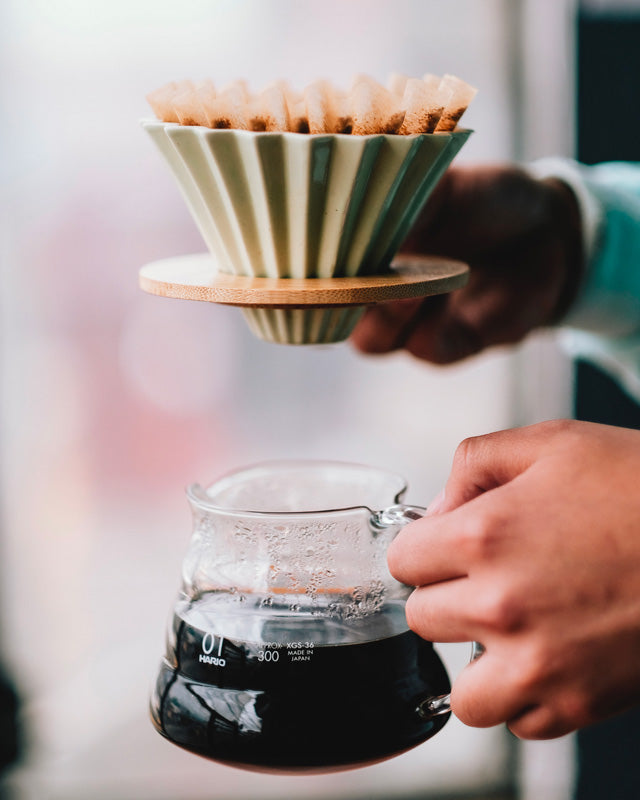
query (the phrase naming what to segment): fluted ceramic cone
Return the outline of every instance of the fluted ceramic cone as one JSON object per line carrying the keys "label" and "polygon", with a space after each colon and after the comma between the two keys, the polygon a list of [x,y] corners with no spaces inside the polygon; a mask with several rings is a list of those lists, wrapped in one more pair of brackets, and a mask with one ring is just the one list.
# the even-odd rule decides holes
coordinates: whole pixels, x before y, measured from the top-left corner
{"label": "fluted ceramic cone", "polygon": [[[408,136],[386,135],[321,135],[212,129],[159,122],[143,122],[177,179],[194,219],[219,269],[230,274],[278,278],[338,277],[384,273],[437,182],[468,137],[471,131]],[[243,309],[252,331],[263,339],[289,343],[331,342],[347,338],[362,311],[353,309]]]}

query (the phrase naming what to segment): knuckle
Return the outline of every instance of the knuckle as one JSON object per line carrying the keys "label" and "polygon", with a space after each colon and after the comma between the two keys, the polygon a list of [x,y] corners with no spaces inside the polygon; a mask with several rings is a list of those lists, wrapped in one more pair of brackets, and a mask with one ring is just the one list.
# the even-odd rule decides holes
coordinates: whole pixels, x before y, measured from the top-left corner
{"label": "knuckle", "polygon": [[517,658],[513,663],[513,670],[511,679],[517,693],[523,696],[535,696],[541,693],[552,675],[554,657],[549,647],[539,641],[527,646],[521,642]]}
{"label": "knuckle", "polygon": [[457,544],[463,549],[464,554],[471,564],[484,562],[492,560],[501,547],[507,526],[507,521],[498,509],[485,509],[469,516],[465,521],[459,532]]}
{"label": "knuckle", "polygon": [[485,628],[491,631],[503,634],[512,634],[518,632],[524,626],[525,618],[524,610],[517,594],[508,586],[496,587],[484,591],[477,601],[474,612],[475,620]]}
{"label": "knuckle", "polygon": [[566,726],[572,729],[586,726],[596,721],[597,716],[594,712],[594,705],[591,698],[585,690],[577,688],[565,691],[558,701],[559,714],[564,721]]}
{"label": "knuckle", "polygon": [[578,444],[582,441],[584,430],[582,424],[578,421],[564,418],[542,421],[536,425],[537,432],[541,434],[546,439],[575,439]]}
{"label": "knuckle", "polygon": [[510,432],[506,431],[496,431],[496,432],[479,435],[466,438],[459,443],[455,451],[453,461],[453,473],[457,470],[464,474],[475,474],[475,467],[491,459],[497,445],[504,440],[504,436]]}
{"label": "knuckle", "polygon": [[546,433],[552,434],[556,433],[560,434],[568,431],[573,428],[575,423],[572,419],[562,418],[547,420],[538,423],[538,429]]}
{"label": "knuckle", "polygon": [[453,461],[453,468],[454,470],[466,467],[472,463],[474,459],[480,443],[483,437],[477,436],[466,438],[459,443],[455,451]]}

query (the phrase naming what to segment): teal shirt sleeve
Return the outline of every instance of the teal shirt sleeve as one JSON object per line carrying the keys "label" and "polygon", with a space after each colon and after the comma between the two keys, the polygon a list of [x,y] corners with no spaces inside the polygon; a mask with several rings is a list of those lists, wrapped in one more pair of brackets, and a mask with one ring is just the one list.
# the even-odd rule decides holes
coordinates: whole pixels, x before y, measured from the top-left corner
{"label": "teal shirt sleeve", "polygon": [[586,243],[587,259],[583,284],[576,302],[566,321],[570,326],[595,332],[611,338],[620,338],[640,331],[640,163],[611,163],[581,169],[585,187],[598,204],[600,212],[593,231],[587,233],[592,240]]}
{"label": "teal shirt sleeve", "polygon": [[584,359],[598,365],[615,378],[628,393],[640,402],[640,163],[614,162],[588,167],[565,160],[555,159],[542,161],[536,171],[538,175],[554,176],[563,180],[572,188],[581,211],[585,256],[585,269],[582,284],[575,302],[563,321],[560,336],[561,343],[571,356]]}

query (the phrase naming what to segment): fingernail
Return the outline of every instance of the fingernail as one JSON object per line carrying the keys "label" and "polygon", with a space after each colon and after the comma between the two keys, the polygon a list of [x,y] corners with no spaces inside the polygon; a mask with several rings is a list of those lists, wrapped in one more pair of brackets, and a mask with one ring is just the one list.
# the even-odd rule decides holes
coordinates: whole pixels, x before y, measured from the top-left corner
{"label": "fingernail", "polygon": [[436,497],[432,501],[427,508],[427,515],[440,513],[445,500],[445,489],[442,489]]}

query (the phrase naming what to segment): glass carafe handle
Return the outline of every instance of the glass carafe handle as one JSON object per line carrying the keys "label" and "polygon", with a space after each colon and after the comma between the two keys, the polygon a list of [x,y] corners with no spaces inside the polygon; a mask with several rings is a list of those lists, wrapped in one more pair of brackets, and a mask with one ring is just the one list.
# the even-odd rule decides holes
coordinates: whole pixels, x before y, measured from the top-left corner
{"label": "glass carafe handle", "polygon": [[380,511],[374,512],[371,517],[370,522],[372,529],[380,531],[395,526],[403,526],[424,516],[427,510],[425,507],[400,504],[396,504]]}
{"label": "glass carafe handle", "polygon": [[[416,709],[417,712],[422,719],[429,720],[438,716],[450,713],[451,709],[451,693],[428,697],[419,703]],[[484,647],[478,642],[472,642],[472,651],[470,661],[474,661],[482,655],[484,651]]]}
{"label": "glass carafe handle", "polygon": [[[423,507],[398,504],[373,514],[371,524],[374,530],[387,528],[391,526],[399,526],[408,524],[424,516],[427,509]],[[415,710],[423,719],[428,720],[451,712],[451,694],[447,693],[428,697],[421,701]],[[470,661],[474,661],[482,655],[484,651],[483,645],[473,641]]]}

